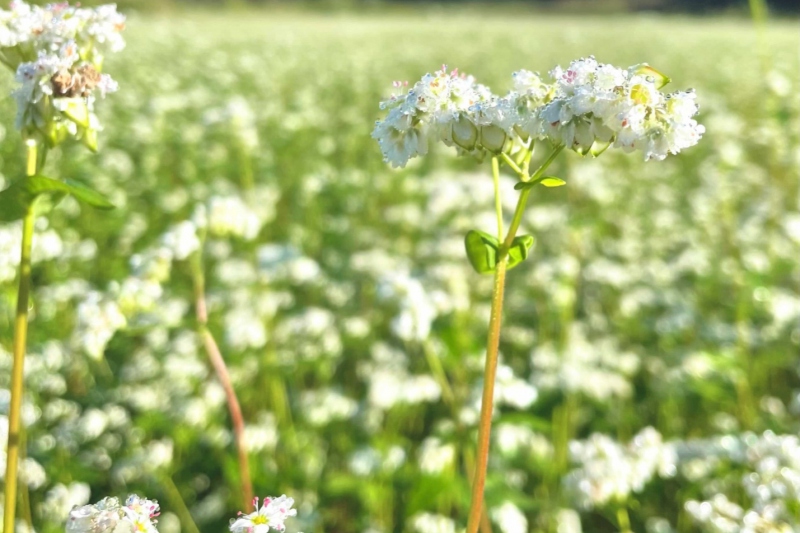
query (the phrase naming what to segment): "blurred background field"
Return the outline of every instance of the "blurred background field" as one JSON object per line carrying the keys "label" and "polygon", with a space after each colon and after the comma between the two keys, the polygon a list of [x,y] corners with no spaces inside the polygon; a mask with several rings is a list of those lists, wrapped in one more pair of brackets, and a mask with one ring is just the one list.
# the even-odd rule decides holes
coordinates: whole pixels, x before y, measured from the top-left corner
{"label": "blurred background field", "polygon": [[[538,238],[534,256],[510,274],[494,437],[486,499],[495,532],[599,533],[626,530],[651,533],[734,532],[748,510],[768,521],[752,531],[797,531],[800,526],[800,150],[800,34],[796,18],[772,19],[759,34],[750,18],[618,13],[581,14],[447,5],[418,10],[407,5],[389,12],[262,10],[143,12],[130,17],[125,51],[106,64],[122,89],[97,105],[105,128],[98,155],[75,145],[49,155],[47,174],[90,181],[120,207],[104,216],[66,200],[37,223],[34,313],[26,378],[27,499],[22,514],[39,532],[59,531],[70,505],[136,490],[162,502],[161,531],[225,531],[241,500],[227,407],[195,332],[190,265],[175,260],[165,281],[149,286],[138,268],[200,206],[234,205],[232,217],[253,215],[247,236],[209,239],[203,255],[212,323],[244,408],[255,488],[259,495],[287,493],[299,501],[299,518],[289,531],[341,533],[394,532],[449,533],[466,521],[491,281],[472,272],[463,254],[463,234],[471,228],[493,229],[490,171],[440,149],[402,171],[389,170],[369,135],[393,80],[414,80],[446,63],[505,94],[515,69],[546,70],[584,55],[623,66],[647,62],[673,78],[672,89],[696,88],[707,135],[698,146],[658,164],[611,151],[596,160],[565,153],[554,169],[569,185],[536,194],[522,229]],[[0,414],[6,411],[14,292],[15,226],[2,226],[0,238]],[[22,143],[13,127],[13,100],[1,100],[0,184],[23,172]],[[505,183],[508,217],[516,197],[510,175]],[[9,75],[2,77],[3,95],[13,86]]]}

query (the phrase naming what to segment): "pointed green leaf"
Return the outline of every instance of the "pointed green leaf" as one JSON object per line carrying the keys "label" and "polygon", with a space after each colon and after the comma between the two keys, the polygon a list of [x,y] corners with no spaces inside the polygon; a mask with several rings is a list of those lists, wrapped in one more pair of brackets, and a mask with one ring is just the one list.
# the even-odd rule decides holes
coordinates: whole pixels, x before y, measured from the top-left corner
{"label": "pointed green leaf", "polygon": [[65,183],[67,189],[63,191],[70,194],[78,200],[98,209],[107,210],[116,208],[105,196],[84,184],[73,180],[67,180],[58,183]]}
{"label": "pointed green leaf", "polygon": [[522,190],[533,187],[536,184],[532,182],[525,182],[519,181],[521,182],[516,183],[514,187],[514,189],[519,191]]}
{"label": "pointed green leaf", "polygon": [[465,240],[465,245],[468,258],[475,271],[481,274],[493,273],[496,269],[498,252],[500,244],[498,239],[485,232],[477,230],[472,230],[467,233]]}
{"label": "pointed green leaf", "polygon": [[550,176],[551,177],[545,177],[540,180],[540,182],[543,186],[551,188],[554,187],[559,187],[565,185],[566,183],[565,181],[559,178]]}
{"label": "pointed green leaf", "polygon": [[17,180],[6,189],[0,192],[0,221],[8,222],[24,218],[33,203],[38,196],[44,194],[53,194],[57,195],[70,194],[80,201],[99,209],[110,209],[114,207],[103,195],[81,183],[69,180],[63,181],[56,180],[40,175],[36,175]]}
{"label": "pointed green leaf", "polygon": [[630,68],[634,74],[642,75],[651,78],[657,89],[661,89],[672,81],[669,77],[652,67],[646,63],[643,63]]}
{"label": "pointed green leaf", "polygon": [[535,240],[533,236],[527,235],[522,235],[516,237],[512,242],[511,248],[509,249],[508,260],[508,269],[513,268],[522,262],[528,257],[530,249],[534,246]]}

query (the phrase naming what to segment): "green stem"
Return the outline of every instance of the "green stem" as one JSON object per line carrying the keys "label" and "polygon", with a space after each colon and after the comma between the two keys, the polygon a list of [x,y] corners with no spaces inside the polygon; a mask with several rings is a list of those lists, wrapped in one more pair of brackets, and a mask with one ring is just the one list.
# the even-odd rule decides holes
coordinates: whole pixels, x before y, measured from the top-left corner
{"label": "green stem", "polygon": [[621,533],[632,533],[630,522],[630,520],[626,506],[621,506],[617,511],[617,520]]}
{"label": "green stem", "polygon": [[449,382],[447,375],[439,358],[428,341],[426,340],[421,343],[423,352],[430,369],[442,390],[442,394],[444,401],[455,410],[455,396]]}
{"label": "green stem", "polygon": [[165,473],[161,477],[164,489],[171,506],[178,515],[183,527],[190,533],[200,533],[200,532],[179,490],[175,484],[171,476]]}
{"label": "green stem", "polygon": [[[495,206],[497,221],[498,240],[502,240],[503,236],[503,226],[502,205],[500,193],[500,184],[499,177],[500,179],[499,162],[497,157],[492,157],[492,166],[494,186]],[[506,154],[502,154],[502,155],[507,157]]]}
{"label": "green stem", "polygon": [[[24,358],[26,350],[28,322],[28,313],[31,279],[31,255],[35,218],[33,205],[30,205],[23,220],[22,237],[19,270],[19,281],[13,343],[13,363],[11,377],[7,451],[7,460],[5,476],[4,525],[3,531],[10,533],[14,531],[18,481],[18,469],[20,450],[21,407],[23,392]],[[36,175],[37,145],[34,141],[27,141],[27,155],[26,176]]]}
{"label": "green stem", "polygon": [[[512,222],[498,256],[494,279],[484,375],[484,383],[478,433],[478,439],[476,463],[473,479],[470,512],[468,518],[467,533],[477,533],[483,512],[483,496],[487,472],[495,380],[498,361],[499,345],[508,252],[519,228],[530,191],[530,189],[524,189],[520,195]],[[563,145],[555,148],[530,179],[536,179],[541,176],[562,150]]]}
{"label": "green stem", "polygon": [[195,296],[195,303],[198,333],[203,343],[206,352],[225,393],[233,428],[237,450],[243,508],[248,510],[253,500],[253,492],[246,444],[244,419],[239,402],[231,381],[229,372],[216,340],[207,327],[208,320],[207,305],[205,295],[205,280],[202,265],[201,251],[197,250],[191,258],[191,266]]}
{"label": "green stem", "polygon": [[[500,154],[505,163],[521,177],[523,176],[522,170],[512,158],[504,152]],[[493,162],[496,158],[495,156]]]}

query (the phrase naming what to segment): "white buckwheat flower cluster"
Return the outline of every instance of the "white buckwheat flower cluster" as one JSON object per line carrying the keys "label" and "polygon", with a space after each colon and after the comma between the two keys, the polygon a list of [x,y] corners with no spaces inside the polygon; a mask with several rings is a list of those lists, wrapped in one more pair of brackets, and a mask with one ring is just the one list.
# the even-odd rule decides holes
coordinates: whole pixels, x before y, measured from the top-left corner
{"label": "white buckwheat flower cluster", "polygon": [[73,508],[67,520],[66,533],[158,533],[155,519],[159,514],[159,504],[155,501],[142,498],[136,495],[130,495],[123,505],[117,498],[105,498],[97,503]]}
{"label": "white buckwheat flower cluster", "polygon": [[93,110],[95,98],[117,90],[117,84],[110,76],[101,73],[104,54],[124,49],[124,42],[120,34],[125,24],[125,17],[117,12],[115,5],[105,5],[93,9],[73,7],[64,2],[52,4],[42,7],[29,5],[22,1],[13,1],[9,10],[0,10],[0,61],[14,72],[19,85],[12,93],[18,104],[16,126],[26,138],[40,137],[53,147],[70,136],[78,137],[91,149],[96,149],[96,132],[101,128]]}
{"label": "white buckwheat flower cluster", "polygon": [[255,509],[252,513],[248,514],[239,513],[239,517],[231,520],[230,529],[231,533],[267,533],[272,530],[279,531],[285,531],[285,523],[286,519],[297,515],[297,510],[293,509],[294,499],[283,495],[277,498],[269,497],[264,498],[259,508],[259,498],[254,498],[253,505]]}
{"label": "white buckwheat flower cluster", "polygon": [[594,434],[586,441],[570,441],[570,454],[579,467],[568,474],[565,480],[566,485],[578,499],[581,506],[587,509],[603,506],[612,502],[624,502],[632,492],[636,493],[641,492],[646,484],[657,475],[661,477],[673,477],[677,472],[677,464],[678,458],[673,445],[663,442],[660,434],[654,429],[649,427],[639,432],[627,446],[623,446],[607,436],[600,434]]}
{"label": "white buckwheat flower cluster", "polygon": [[669,154],[676,154],[682,149],[695,145],[706,130],[693,119],[698,110],[693,90],[665,95],[659,90],[670,80],[647,65],[634,66],[624,70],[611,65],[598,63],[593,57],[573,61],[566,70],[559,66],[550,73],[554,80],[552,99],[536,111],[529,134],[539,138],[545,137],[583,154],[591,152],[598,155],[611,144],[628,152],[638,150],[643,151],[645,160],[662,160]]}
{"label": "white buckwheat flower cluster", "polygon": [[[432,74],[427,74],[409,90],[406,95],[394,95],[380,104],[381,110],[388,110],[388,115],[386,119],[377,123],[372,135],[380,144],[385,160],[394,167],[404,167],[408,160],[427,153],[430,139],[441,140],[452,147],[454,132],[457,138],[462,124],[461,119],[467,116],[472,106],[491,97],[490,91],[484,86],[476,84],[474,78],[459,74],[457,69],[447,73],[447,67],[443,65],[442,69]],[[403,87],[408,83],[395,82],[395,87]]]}
{"label": "white buckwheat flower cluster", "polygon": [[574,61],[565,69],[559,66],[550,73],[553,83],[545,83],[538,74],[524,70],[513,73],[513,90],[504,97],[495,96],[472,78],[443,70],[425,76],[404,96],[393,96],[381,104],[381,109],[390,111],[384,120],[378,121],[372,135],[379,142],[385,161],[396,167],[404,167],[411,158],[426,154],[430,141],[441,141],[448,146],[456,146],[460,154],[469,154],[481,159],[487,153],[512,153],[532,139],[547,140],[556,146],[562,145],[582,154],[598,155],[610,145],[628,151],[641,150],[646,160],[659,160],[696,144],[706,130],[693,119],[698,110],[693,90],[665,95],[659,90],[670,80],[645,64],[624,69],[601,63],[590,57]]}

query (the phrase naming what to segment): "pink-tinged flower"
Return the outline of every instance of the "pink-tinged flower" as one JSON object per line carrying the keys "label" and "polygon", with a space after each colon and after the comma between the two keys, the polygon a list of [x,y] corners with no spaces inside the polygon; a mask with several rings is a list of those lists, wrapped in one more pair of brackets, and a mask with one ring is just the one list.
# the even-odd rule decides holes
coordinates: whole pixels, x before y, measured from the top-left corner
{"label": "pink-tinged flower", "polygon": [[246,515],[240,512],[240,517],[231,521],[230,530],[233,533],[267,533],[272,530],[279,531],[285,531],[285,525],[284,523],[287,518],[296,516],[297,512],[293,507],[294,500],[284,495],[277,498],[265,497],[260,508],[258,498],[253,499],[254,512]]}

